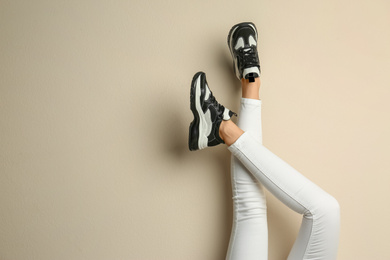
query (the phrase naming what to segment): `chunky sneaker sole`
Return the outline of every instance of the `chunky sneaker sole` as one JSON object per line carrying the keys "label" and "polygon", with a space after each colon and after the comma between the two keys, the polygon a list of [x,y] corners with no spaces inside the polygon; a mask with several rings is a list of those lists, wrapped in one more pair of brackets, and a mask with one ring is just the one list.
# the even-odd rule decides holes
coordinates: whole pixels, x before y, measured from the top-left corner
{"label": "chunky sneaker sole", "polygon": [[205,136],[206,128],[205,130],[206,121],[205,117],[202,111],[200,103],[200,96],[205,95],[204,86],[202,89],[201,84],[202,76],[203,72],[199,72],[194,75],[191,85],[190,98],[190,108],[193,114],[194,118],[190,125],[189,134],[189,149],[192,151],[202,149],[201,147],[207,146],[208,140],[206,134]]}
{"label": "chunky sneaker sole", "polygon": [[241,78],[249,79],[251,83],[255,78],[260,76],[260,66],[258,57],[257,48],[258,35],[256,27],[253,23],[249,22],[240,23],[233,26],[229,32],[227,39],[228,46],[230,51],[233,58],[233,65],[235,73],[238,79],[243,79]]}
{"label": "chunky sneaker sole", "polygon": [[188,139],[189,149],[192,151],[198,150],[224,143],[219,134],[219,127],[222,120],[229,120],[234,113],[217,102],[207,84],[205,72],[197,72],[192,80],[190,94],[190,108],[193,114],[194,118],[189,127],[189,141]]}

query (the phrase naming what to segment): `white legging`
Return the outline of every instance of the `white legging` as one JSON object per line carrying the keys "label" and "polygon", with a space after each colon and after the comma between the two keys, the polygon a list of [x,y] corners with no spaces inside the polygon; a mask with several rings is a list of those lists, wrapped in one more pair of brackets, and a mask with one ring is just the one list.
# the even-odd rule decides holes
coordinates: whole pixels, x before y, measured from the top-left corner
{"label": "white legging", "polygon": [[300,260],[304,259],[317,260],[336,260],[339,237],[340,219],[339,203],[333,197],[324,191],[262,145],[261,112],[261,101],[242,98],[238,122],[238,126],[245,131],[234,144],[228,147],[232,154],[231,167],[234,208],[233,225],[228,252],[226,259],[231,260],[267,260],[268,254],[268,239],[266,205],[266,199],[264,193],[264,187],[291,209],[298,213],[303,214],[303,219],[298,236],[288,256],[288,260]]}

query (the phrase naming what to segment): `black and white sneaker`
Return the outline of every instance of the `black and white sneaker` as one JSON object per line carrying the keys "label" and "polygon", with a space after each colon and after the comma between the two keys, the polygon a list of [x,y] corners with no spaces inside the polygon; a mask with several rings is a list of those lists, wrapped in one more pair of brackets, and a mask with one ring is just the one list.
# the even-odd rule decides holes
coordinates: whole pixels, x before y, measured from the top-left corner
{"label": "black and white sneaker", "polygon": [[222,120],[229,120],[235,113],[226,108],[217,102],[208,86],[205,73],[199,72],[194,75],[191,85],[190,100],[190,107],[195,119],[191,123],[189,129],[189,148],[191,151],[203,149],[207,147],[218,145],[224,142],[219,135],[219,128]]}
{"label": "black and white sneaker", "polygon": [[249,79],[250,82],[254,82],[254,78],[259,77],[260,75],[260,64],[257,49],[257,41],[258,39],[257,30],[254,24],[249,22],[237,24],[231,28],[227,39],[229,48],[233,59],[233,65],[235,73],[238,79],[243,79],[241,78]]}

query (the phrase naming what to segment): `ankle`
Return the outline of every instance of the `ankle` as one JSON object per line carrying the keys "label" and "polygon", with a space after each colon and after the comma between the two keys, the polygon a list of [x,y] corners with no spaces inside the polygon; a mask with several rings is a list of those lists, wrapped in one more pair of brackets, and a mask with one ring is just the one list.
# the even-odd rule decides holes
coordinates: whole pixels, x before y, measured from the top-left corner
{"label": "ankle", "polygon": [[259,94],[260,86],[261,82],[260,81],[260,77],[256,77],[254,82],[251,82],[247,79],[241,79],[242,91],[242,96],[243,98],[254,99],[260,99]]}
{"label": "ankle", "polygon": [[226,120],[223,120],[220,125],[219,132],[219,134],[222,139],[225,143],[225,144],[229,146],[233,144],[244,132],[244,131],[239,128],[235,123],[230,120],[224,121]]}

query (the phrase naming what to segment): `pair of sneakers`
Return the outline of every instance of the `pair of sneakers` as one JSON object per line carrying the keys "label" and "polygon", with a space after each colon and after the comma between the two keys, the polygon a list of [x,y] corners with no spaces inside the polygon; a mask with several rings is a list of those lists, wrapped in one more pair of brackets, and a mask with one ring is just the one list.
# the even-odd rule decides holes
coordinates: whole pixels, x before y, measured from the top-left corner
{"label": "pair of sneakers", "polygon": [[[190,107],[193,114],[194,118],[190,125],[189,132],[189,148],[191,151],[198,150],[224,143],[219,134],[219,127],[223,120],[230,120],[231,116],[238,115],[217,102],[207,83],[205,72],[199,72],[194,75],[191,85],[190,98]],[[257,29],[253,23],[246,22],[237,24],[231,28],[228,37],[228,44],[233,60],[233,65],[236,76],[240,80],[244,78],[249,80],[249,82],[254,82],[256,77],[260,77],[260,67],[257,49]]]}

